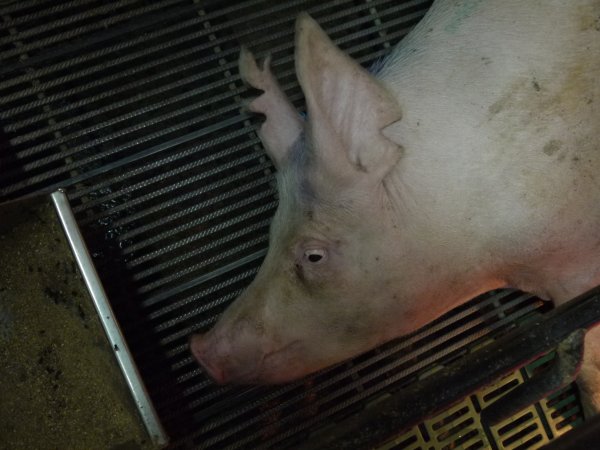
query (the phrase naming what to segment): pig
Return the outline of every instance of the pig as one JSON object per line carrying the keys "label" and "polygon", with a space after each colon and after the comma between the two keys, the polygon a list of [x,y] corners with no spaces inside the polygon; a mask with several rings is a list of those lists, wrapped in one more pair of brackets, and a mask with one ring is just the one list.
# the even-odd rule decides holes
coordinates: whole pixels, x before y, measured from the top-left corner
{"label": "pig", "polygon": [[[311,17],[303,12],[296,21],[295,68],[306,101],[307,117],[298,114],[270,71],[270,58],[260,65],[246,48],[241,50],[239,68],[243,81],[264,92],[247,105],[249,110],[267,116],[258,133],[277,171],[279,205],[271,225],[268,253],[254,280],[208,332],[190,337],[191,353],[215,382],[244,384],[288,382],[371,349],[380,344],[413,331],[465,301],[494,288],[513,287],[560,304],[600,283],[600,0],[436,0],[421,22],[397,45],[375,73],[370,73],[339,49]],[[587,333],[585,357],[580,379],[592,414],[600,405],[600,327]]]}

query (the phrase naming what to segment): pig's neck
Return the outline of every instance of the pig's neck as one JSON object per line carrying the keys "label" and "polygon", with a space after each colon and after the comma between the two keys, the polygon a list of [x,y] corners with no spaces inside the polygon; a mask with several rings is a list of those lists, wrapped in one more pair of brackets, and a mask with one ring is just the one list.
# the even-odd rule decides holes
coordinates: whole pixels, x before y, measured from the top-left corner
{"label": "pig's neck", "polygon": [[394,218],[393,239],[397,244],[396,248],[391,248],[392,267],[396,267],[399,277],[396,284],[401,292],[395,317],[409,317],[402,324],[409,324],[409,328],[400,330],[402,334],[408,333],[461,304],[487,291],[506,286],[507,282],[503,277],[505,262],[485,246],[488,239],[483,237],[477,227],[471,227],[466,223],[460,208],[439,207],[439,202],[451,201],[442,195],[435,195],[418,184],[407,185],[401,171],[392,173],[385,181],[386,192],[394,206]]}

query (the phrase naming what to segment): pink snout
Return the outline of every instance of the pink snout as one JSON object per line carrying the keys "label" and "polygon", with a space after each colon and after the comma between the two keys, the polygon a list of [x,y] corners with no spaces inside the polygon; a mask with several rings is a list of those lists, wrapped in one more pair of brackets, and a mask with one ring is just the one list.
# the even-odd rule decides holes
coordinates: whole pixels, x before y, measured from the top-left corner
{"label": "pink snout", "polygon": [[211,357],[211,353],[214,354],[214,349],[211,349],[209,341],[211,341],[201,334],[196,334],[191,337],[189,342],[191,353],[209,377],[219,384],[224,384],[228,382],[226,374],[222,366],[220,367],[214,363],[215,359]]}
{"label": "pink snout", "polygon": [[256,382],[262,367],[264,352],[257,339],[242,333],[242,338],[233,341],[229,334],[223,334],[213,329],[206,333],[193,335],[190,340],[190,350],[195,358],[209,376],[216,382],[220,384],[230,383],[245,384]]}
{"label": "pink snout", "polygon": [[275,350],[266,350],[268,345],[245,333],[235,334],[242,339],[233,340],[227,335],[212,330],[205,334],[196,334],[191,337],[189,343],[191,353],[201,366],[209,377],[219,384],[231,383],[240,384],[268,384],[288,382],[310,371],[297,351],[300,346],[298,341],[294,341]]}

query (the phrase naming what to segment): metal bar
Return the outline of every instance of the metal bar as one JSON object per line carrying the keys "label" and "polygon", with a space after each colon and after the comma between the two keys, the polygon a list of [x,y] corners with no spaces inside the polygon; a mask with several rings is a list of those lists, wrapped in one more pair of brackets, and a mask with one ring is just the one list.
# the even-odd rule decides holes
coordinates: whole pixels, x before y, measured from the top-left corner
{"label": "metal bar", "polygon": [[155,294],[143,301],[144,305],[147,306],[152,305],[185,291],[197,286],[207,281],[227,273],[244,265],[254,262],[263,258],[266,254],[266,249],[264,250],[260,250],[242,258],[240,260],[230,263],[194,279]]}
{"label": "metal bar", "polygon": [[[56,85],[82,78],[88,78],[96,72],[101,72],[124,63],[135,60],[142,56],[161,51],[190,40],[208,36],[212,33],[229,29],[231,21],[224,25],[216,25],[208,30],[202,29],[196,32],[187,34],[166,42],[162,42],[141,50],[80,70],[46,82],[6,97],[3,101],[8,102],[26,96],[34,95]],[[41,106],[49,101],[56,101],[74,92],[78,92],[107,83],[115,79],[131,77],[141,71],[155,68],[160,65],[167,64],[178,59],[186,58],[195,53],[229,41],[231,37],[227,39],[214,42],[175,52],[160,58],[155,58],[142,65],[137,64],[124,71],[82,85],[74,90],[48,97],[51,100],[43,99],[32,102],[28,105],[17,107],[6,112],[10,115],[21,112],[26,108]],[[124,43],[120,42],[107,49],[102,50],[74,59],[71,64],[85,62],[93,57],[102,56],[116,51],[120,52],[130,46],[129,42],[137,43],[136,39]],[[202,23],[225,14],[226,10],[220,10],[218,13],[204,16],[196,21]],[[256,2],[254,1],[236,5],[237,10]],[[186,69],[197,66],[199,62],[191,62],[189,66],[185,65]],[[243,23],[249,17],[241,15],[238,23]],[[57,65],[60,70],[70,67],[63,64]],[[231,49],[226,53],[236,53],[238,49]],[[211,60],[218,59],[219,55],[215,55]],[[157,74],[157,77],[163,77],[163,74]],[[264,11],[256,15],[262,16]],[[270,40],[270,36],[262,39]],[[304,0],[297,0],[297,4]],[[0,88],[5,87],[1,83]]]}
{"label": "metal bar", "polygon": [[[181,29],[200,24],[204,19],[198,16],[182,22],[178,22],[171,26],[164,26],[146,34],[105,47],[63,60],[54,64],[40,67],[15,77],[0,81],[0,91],[19,84],[30,83],[33,79],[48,78],[55,72],[63,72],[68,69],[84,64],[87,68],[57,77],[60,81],[55,81],[48,84],[44,83],[40,86],[26,88],[22,90],[24,95],[17,97],[12,96],[1,100],[4,104],[16,99],[34,95],[41,89],[45,91],[49,87],[81,78],[136,59],[150,52],[163,50],[173,45],[185,42],[190,39],[206,34],[207,32],[186,34],[177,39],[171,40],[166,43],[150,46],[142,50],[119,56],[103,63],[90,66],[90,62],[114,53],[120,53],[131,47],[146,43],[150,40],[157,39]],[[42,120],[47,120],[54,112],[62,114],[72,109],[85,105],[85,100],[60,107],[46,113],[31,116],[7,127],[7,131],[16,131],[22,126],[26,126]],[[54,96],[47,96],[37,101],[32,101],[27,104],[4,110],[0,116],[6,118],[30,108],[37,108],[48,103],[48,98],[55,100]],[[127,72],[121,72],[119,74],[125,76]]]}
{"label": "metal bar", "polygon": [[[0,23],[0,30],[20,25],[29,21],[38,19],[67,10],[74,7],[80,7],[90,3],[98,2],[95,0],[76,0],[74,1],[62,2],[57,5],[54,5],[48,8],[36,9],[35,12],[20,16],[16,18],[11,18]],[[34,5],[40,8],[39,1]],[[22,8],[24,2],[20,2],[20,7]]]}
{"label": "metal bar", "polygon": [[[163,85],[146,93],[137,95],[131,99],[124,100],[82,115],[77,120],[89,119],[90,115],[96,115],[120,107],[125,104],[147,97],[152,96],[176,86],[188,83],[196,83],[199,75],[195,75],[167,85]],[[20,136],[10,141],[15,145],[29,140],[63,127],[72,125],[74,123],[71,119],[63,123],[59,122],[52,125],[46,129],[39,129],[31,133]],[[79,136],[109,125],[117,123],[123,119],[118,117],[109,121],[93,127],[82,130],[67,136],[62,136],[56,143],[64,142],[69,139],[73,139]],[[221,58],[227,54],[232,54],[232,49],[226,52],[222,52],[217,55],[177,67],[177,71],[182,70],[199,65],[206,64],[206,61],[214,60]],[[180,98],[186,98],[194,94],[194,90],[186,93],[184,97],[176,96],[152,106],[145,107],[143,112],[145,112],[174,103]],[[45,149],[48,143],[44,143],[27,149],[18,153],[21,156],[29,155]],[[351,35],[348,39],[354,39],[363,35],[371,33],[375,28],[372,30],[367,30]],[[215,72],[220,72],[236,66],[237,62],[219,67]],[[355,51],[363,47],[373,46],[376,42],[370,41],[350,50]],[[203,86],[195,91],[203,92],[211,88],[213,84],[218,85],[224,82],[217,82],[210,85]],[[135,86],[137,87],[145,82],[155,81],[153,80],[141,80],[137,79]],[[402,17],[401,19],[397,19],[391,22],[403,22],[408,21],[411,17]],[[382,42],[390,39],[395,36],[391,34],[377,40]],[[131,87],[131,84],[127,84],[118,88],[118,91],[123,91]],[[111,91],[99,95],[102,96],[114,95],[117,91]],[[45,102],[54,101],[54,96],[50,96],[41,101]],[[72,90],[61,93],[61,96],[71,95],[74,91]],[[110,76],[109,79],[118,78],[126,75],[119,74]],[[158,76],[163,77],[168,75],[170,71],[163,71]],[[207,76],[216,70],[211,71],[204,71],[201,76]],[[144,70],[144,65],[135,67],[136,71]],[[188,53],[192,51],[195,52],[199,49],[195,47],[193,49],[183,51]],[[80,90],[87,89],[86,85],[76,88],[75,90]],[[161,60],[149,62],[152,65],[157,65]],[[95,100],[92,98],[84,100],[86,103]],[[173,60],[177,54],[166,57]],[[270,35],[268,39],[273,39],[277,36]],[[41,89],[44,87],[39,85],[36,89]],[[105,70],[105,63],[100,66]],[[91,84],[98,84],[97,80]],[[215,45],[212,41],[209,46]],[[339,40],[341,43],[347,39]],[[364,18],[359,21],[364,23]],[[143,53],[149,53],[145,49]],[[125,119],[130,120],[129,115]],[[88,72],[92,69],[85,69]],[[418,13],[413,14],[418,17]],[[18,107],[19,110],[24,107]]]}
{"label": "metal bar", "polygon": [[[122,235],[121,239],[127,239],[164,224],[163,220],[174,220],[211,204],[246,192],[273,180],[273,176],[268,176],[264,173],[273,167],[270,162],[259,162],[260,154],[248,151],[246,155],[213,168],[189,177],[160,189],[154,190],[129,201],[126,206],[130,208],[153,199],[180,189],[189,185],[198,185],[201,181],[237,167],[239,172],[229,175],[211,183],[202,184],[200,188],[188,191],[145,209],[141,210],[122,219],[114,220],[114,226],[122,226],[150,215],[173,207],[188,200],[203,196],[212,191],[219,190],[223,191],[223,186],[246,179],[243,185],[239,185],[234,189],[228,190],[211,199],[179,211],[176,216],[163,217],[155,222],[145,221],[144,225]],[[112,213],[118,212],[121,208],[115,207]],[[250,162],[254,165],[244,169]],[[183,172],[175,169],[174,174]],[[250,176],[251,180],[247,180]]]}
{"label": "metal bar", "polygon": [[93,301],[99,317],[115,355],[144,423],[153,442],[159,445],[166,445],[168,440],[149,397],[143,382],[107,298],[72,212],[66,194],[60,190],[50,194],[66,236],[78,265],[80,271]]}
{"label": "metal bar", "polygon": [[[100,33],[92,33],[89,38],[74,40],[48,51],[41,52],[34,56],[25,60],[0,66],[0,76],[11,72],[28,68],[45,61],[71,53],[75,53],[85,47],[100,43],[104,41],[133,31],[130,24],[120,25]],[[25,45],[14,50],[0,53],[0,57],[4,59],[52,44],[79,36],[92,31],[102,30],[104,26],[103,21],[99,21],[92,26],[85,26],[44,39],[38,40],[31,44]],[[199,8],[194,3],[174,11],[158,13],[151,15],[147,18],[140,18],[136,28],[142,28],[162,21],[169,16],[177,16]],[[157,5],[151,5],[138,9],[137,13],[125,13],[113,17],[110,21],[114,24],[133,17],[138,16],[157,9]]]}
{"label": "metal bar", "polygon": [[[31,27],[26,27],[21,31],[17,31],[15,35],[11,35],[4,37],[0,37],[0,45],[9,44],[16,40],[22,41],[38,34],[42,34],[57,28],[87,19],[93,18],[113,11],[113,9],[118,8],[136,3],[139,0],[119,0],[116,2],[106,4],[99,7],[87,9],[84,13],[79,13],[68,15],[57,20],[48,20],[42,25]],[[17,20],[11,22],[27,22],[26,16],[19,18],[25,20]],[[94,27],[89,29],[98,28],[97,22]],[[65,36],[62,32],[56,36]],[[9,21],[8,26],[14,26]],[[105,21],[99,26],[105,26]],[[109,26],[111,23],[107,23]]]}
{"label": "metal bar", "polygon": [[[64,151],[59,154],[38,158],[33,162],[22,165],[23,170],[33,169],[66,156],[71,156],[83,150],[89,149],[99,145],[138,131],[153,125],[157,125],[181,115],[196,110],[200,110],[207,105],[229,98],[246,90],[240,87],[234,91],[223,92],[202,101],[180,108],[175,109],[140,123],[135,124],[84,143]],[[101,130],[106,125],[102,123],[68,135],[62,135],[52,140],[27,148],[29,149],[15,153],[20,159],[52,148],[88,134]],[[170,104],[170,100],[163,100],[157,104],[132,111],[118,117],[107,122],[107,126],[119,122],[130,123],[135,117],[164,106]],[[185,121],[186,126],[238,109],[237,105],[225,107],[213,112]],[[229,82],[225,79],[200,88],[175,99],[182,100],[188,95],[194,95],[209,89],[225,86]],[[173,125],[160,131],[155,131],[149,135],[154,138],[181,129],[181,125]],[[218,73],[225,69],[219,68],[211,72]],[[99,159],[96,157],[90,160]],[[143,138],[148,139],[148,135]]]}
{"label": "metal bar", "polygon": [[[552,350],[576,329],[588,329],[600,322],[600,287],[597,287],[538,318],[525,327],[517,329],[478,351],[461,359],[451,366],[437,373],[435,378],[427,379],[393,395],[380,404],[376,411],[372,410],[360,416],[350,418],[326,436],[320,436],[319,442],[309,441],[299,448],[313,449],[326,448],[333,441],[338,449],[357,449],[369,447],[390,437],[390,433],[396,433],[451,404],[509,372]],[[369,444],[364,440],[368,434]],[[406,408],[407,403],[413,407]]]}
{"label": "metal bar", "polygon": [[[199,153],[207,149],[223,145],[231,139],[254,133],[253,129],[243,128],[236,130],[230,131],[212,139],[204,141],[198,145],[186,148],[158,159],[151,160],[142,165],[138,165],[125,172],[121,172],[108,178],[99,180],[91,186],[81,187],[69,195],[70,202],[72,202],[109,187],[111,192],[103,196],[96,202],[92,199],[87,199],[73,209],[75,213],[88,210],[103,202],[151,185],[163,179],[159,177],[150,177],[140,182],[114,189],[111,187],[125,181],[133,179],[137,176],[174,163],[179,160]],[[228,145],[228,150],[211,154],[218,158],[227,155],[232,156],[241,149],[257,144],[259,140],[256,136],[248,139],[244,144]],[[179,167],[181,171],[196,167],[196,161],[188,164],[184,164]],[[204,162],[210,157],[199,159]]]}
{"label": "metal bar", "polygon": [[[89,79],[95,72],[104,71],[114,66],[119,65],[182,43],[230,28],[269,13],[262,10],[257,13],[243,16],[226,24],[213,26],[209,29],[187,34],[167,42],[162,41],[150,47],[92,66],[86,65],[85,69],[62,76],[57,79],[44,82],[3,98],[3,102],[13,101],[21,96],[31,96],[57,85],[82,78]],[[28,109],[42,106],[50,102],[55,102],[67,96],[122,78],[130,78],[137,73],[187,57],[193,54],[233,40],[243,40],[244,36],[256,31],[252,29],[242,29],[224,38],[219,38],[202,45],[197,45],[190,49],[181,50],[159,58],[154,58],[146,63],[106,77],[57,94],[46,96],[42,99],[36,99],[28,104],[5,110],[1,116],[7,118],[14,114],[21,113]],[[96,51],[72,60],[71,65],[109,54],[117,51],[121,52],[126,48],[138,42],[140,38],[129,41],[120,42],[109,48]],[[291,40],[292,30],[276,33],[265,33],[265,37],[253,41],[253,45],[261,45],[273,41],[277,42],[290,35],[290,39],[284,39],[284,46],[272,47],[277,49],[291,48],[293,39]],[[46,119],[57,113],[62,113],[76,107],[82,106],[101,97],[101,95],[79,101],[38,116],[28,116],[21,125],[26,125],[36,118]],[[323,21],[329,21],[360,11],[386,0],[379,1],[349,9],[341,9],[340,13],[324,17]],[[422,0],[417,0],[386,9],[381,15],[396,13],[418,4],[422,4]],[[423,13],[416,13],[406,16],[400,16],[386,24],[388,27],[398,23],[409,22],[420,17]],[[62,62],[48,68],[42,68],[35,72],[36,77],[45,76],[53,66],[59,71],[69,67]],[[10,85],[16,81],[29,81],[35,74],[26,74],[20,77],[0,83],[0,90]],[[289,16],[266,24],[267,28],[275,28],[283,23],[293,21]],[[213,14],[178,24],[182,28],[188,23],[208,21],[215,15]],[[270,9],[271,13],[303,2],[299,0]],[[180,67],[176,70],[185,70],[199,65],[200,61],[193,61]],[[222,52],[208,60],[214,60],[232,53],[237,53],[237,49]],[[310,13],[316,13],[332,4],[328,3],[310,9]],[[164,71],[151,78],[154,81],[171,73],[171,71]],[[169,27],[154,32],[144,37],[144,41],[153,37],[157,33],[163,33]],[[21,124],[7,126],[9,131],[15,131]],[[136,82],[145,83],[150,81],[137,77]],[[391,34],[386,36],[391,41],[397,34]],[[344,27],[335,27],[334,31],[342,31]],[[338,43],[343,43],[347,39],[340,39]],[[360,35],[371,32],[367,30]],[[341,4],[347,1],[335,2]],[[358,35],[353,35],[354,40]]]}
{"label": "metal bar", "polygon": [[238,256],[243,251],[261,244],[265,248],[268,243],[268,234],[264,233],[262,236],[246,241],[232,249],[220,253],[214,256],[204,259],[199,263],[188,266],[170,275],[166,275],[155,281],[146,283],[139,290],[140,293],[146,293],[160,288],[164,288],[165,285],[171,284],[175,281],[180,279],[185,276],[210,266],[216,263],[231,260],[233,256]]}
{"label": "metal bar", "polygon": [[[160,317],[179,309],[193,304],[198,306],[194,310],[199,314],[204,313],[226,302],[230,295],[223,296],[216,299],[198,304],[198,300],[212,294],[217,291],[243,281],[249,282],[257,273],[258,268],[252,268],[235,275],[228,277],[224,282],[205,288],[200,291],[196,291],[191,295],[182,299],[176,300],[162,306],[158,309],[148,313],[149,319],[157,322],[160,320],[165,323],[165,319]],[[155,306],[147,301],[143,307]],[[160,322],[157,327],[161,327]],[[239,293],[239,290],[234,291]]]}
{"label": "metal bar", "polygon": [[0,6],[0,15],[9,15],[13,12],[27,8],[35,7],[40,9],[44,3],[54,3],[54,0],[49,0],[45,2],[42,0],[19,0],[4,6]]}
{"label": "metal bar", "polygon": [[[122,114],[94,125],[26,149],[16,153],[20,158],[33,155],[58,144],[68,142],[91,133],[99,131],[107,127],[113,128],[118,124],[131,121],[134,117],[150,113],[189,99],[194,96],[198,96],[201,100],[185,108],[200,108],[209,104],[216,103],[223,99],[235,96],[238,92],[230,90],[208,98],[204,94],[230,83],[225,78],[208,84],[202,82],[202,79],[225,71],[237,65],[231,62],[230,64],[216,67],[211,70],[205,70],[200,74],[181,79],[171,84],[164,84],[153,90],[122,100],[101,108],[95,109],[91,113],[83,114],[80,120],[89,121],[90,117],[119,109],[125,105],[138,102],[146,98],[165,93],[172,89],[188,84],[199,86],[177,95],[172,95],[167,98],[137,109],[130,108],[127,113]],[[116,89],[105,92],[100,96],[111,97],[116,97],[118,93],[133,88],[139,89],[145,80],[137,80],[137,82],[127,84]],[[11,140],[11,145],[16,146],[38,137],[39,130],[28,134],[24,134]],[[55,128],[62,129],[72,125],[77,122],[72,121]],[[177,112],[182,113],[188,111],[184,108],[170,110],[170,114]],[[168,117],[168,114],[151,119],[155,120]],[[177,67],[172,73],[177,73],[183,67]],[[214,58],[199,59],[200,64],[205,60],[209,60]],[[120,130],[114,134],[118,136],[123,132]],[[161,75],[169,75],[165,71]],[[146,120],[145,124],[152,122]],[[147,81],[155,81],[151,79]]]}
{"label": "metal bar", "polygon": [[[110,211],[111,215],[116,216],[118,212],[127,209],[131,211],[138,205],[144,205],[144,208],[122,219],[116,219],[112,222],[114,227],[121,227],[150,215],[155,215],[160,212],[164,213],[182,203],[187,203],[191,200],[201,198],[211,192],[216,190],[218,198],[223,199],[236,194],[229,191],[221,194],[224,186],[235,181],[245,180],[245,183],[237,188],[237,195],[270,181],[269,177],[264,176],[264,172],[273,166],[269,164],[261,163],[248,169],[242,170],[236,174],[202,186],[201,181],[236,167],[244,167],[244,163],[256,163],[260,155],[247,152],[246,156],[237,159],[241,164],[229,164],[221,165],[173,183],[163,188],[148,190],[144,193],[138,193],[138,197],[130,196],[127,202],[116,206]],[[184,168],[180,167],[166,173],[144,180],[144,185],[162,181],[166,178],[179,176],[197,165],[193,163]],[[121,239],[127,239],[158,226],[164,225],[163,220],[170,221],[167,217],[151,221],[144,221],[145,225],[121,236]],[[103,211],[89,216],[82,220],[81,224],[86,225],[104,216]],[[202,209],[202,205],[196,205],[186,213],[178,209],[177,217],[182,217],[196,209]],[[160,197],[169,193],[180,194],[160,202]],[[96,204],[104,203],[110,199],[104,197],[100,197],[92,201]],[[184,188],[199,185],[203,187],[189,191]],[[211,157],[198,161],[205,164]],[[116,197],[109,194],[107,197]],[[95,205],[89,205],[91,209]],[[248,181],[248,177],[253,179]]]}
{"label": "metal bar", "polygon": [[[158,243],[164,240],[170,240],[174,234],[195,228],[199,225],[207,222],[235,210],[249,205],[256,202],[265,201],[273,197],[274,191],[266,190],[244,198],[230,205],[228,209],[220,209],[212,211],[209,213],[172,228],[170,230],[154,234],[152,236],[128,246],[123,249],[123,254],[128,254]],[[276,202],[270,202],[265,205],[260,206],[267,209],[274,208]],[[208,201],[207,205],[212,202]]]}
{"label": "metal bar", "polygon": [[550,393],[556,392],[574,382],[583,356],[585,330],[577,329],[558,345],[555,357],[549,367],[533,375],[528,382],[519,385],[506,395],[487,406],[481,411],[480,418],[482,423],[489,427],[497,425],[529,406],[540,401]]}
{"label": "metal bar", "polygon": [[[224,237],[213,239],[199,248],[195,248],[180,255],[174,256],[163,262],[153,264],[152,266],[138,272],[132,271],[133,279],[137,281],[148,277],[160,272],[167,270],[171,267],[182,264],[191,259],[212,251],[216,251],[220,247],[224,245],[239,240],[244,243],[248,234],[255,233],[259,231],[263,232],[262,234],[267,235],[268,226],[271,222],[270,218],[251,224],[240,230],[237,230],[231,233],[227,233]],[[235,219],[229,220],[230,224],[243,222]],[[220,231],[225,227],[219,226]],[[135,267],[135,265],[128,265],[128,267]]]}
{"label": "metal bar", "polygon": [[[72,175],[66,180],[54,183],[50,183],[43,188],[43,192],[49,192],[56,189],[73,185],[87,180],[91,178],[111,171],[117,168],[125,166],[149,157],[174,147],[188,142],[197,139],[202,136],[218,131],[229,126],[237,124],[247,119],[243,114],[239,116],[232,116],[215,124],[202,127],[197,131],[186,134],[162,143],[151,146],[132,155],[124,157],[118,160],[84,172],[78,175]],[[16,183],[5,188],[0,189],[0,197],[13,193],[18,192],[30,186],[41,183],[42,181],[58,174],[64,173],[77,168],[77,164],[67,164],[58,170],[36,177]],[[140,143],[142,140],[138,140],[133,143],[113,149],[111,151],[86,159],[85,162],[90,162],[125,150],[136,144]],[[151,136],[143,140],[144,141],[150,140],[153,136]],[[187,124],[179,128],[191,125]]]}
{"label": "metal bar", "polygon": [[207,229],[167,245],[163,247],[141,255],[136,256],[127,262],[127,267],[134,267],[160,257],[163,261],[163,255],[174,251],[179,248],[190,245],[199,240],[209,236],[214,233],[218,232],[233,224],[245,222],[250,219],[268,212],[273,212],[277,202],[273,202],[269,204],[237,216],[227,221],[221,222]]}

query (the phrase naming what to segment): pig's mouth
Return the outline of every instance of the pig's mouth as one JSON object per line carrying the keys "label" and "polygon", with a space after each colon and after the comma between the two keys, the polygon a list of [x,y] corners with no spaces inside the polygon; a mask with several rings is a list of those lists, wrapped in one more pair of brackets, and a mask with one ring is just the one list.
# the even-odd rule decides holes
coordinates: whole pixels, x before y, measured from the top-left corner
{"label": "pig's mouth", "polygon": [[208,359],[204,358],[199,354],[193,351],[193,355],[207,375],[214,381],[219,384],[223,384],[226,383],[225,375],[223,370],[213,365]]}
{"label": "pig's mouth", "polygon": [[252,382],[255,383],[266,383],[270,384],[283,383],[293,380],[301,375],[295,369],[300,362],[299,354],[300,356],[301,340],[295,340],[275,351],[267,353],[262,356],[257,375]]}
{"label": "pig's mouth", "polygon": [[269,384],[284,383],[300,376],[294,369],[299,363],[297,351],[300,346],[300,341],[296,340],[276,350],[265,353],[259,359],[249,363],[237,360],[231,355],[221,360],[215,360],[192,348],[194,356],[209,377],[219,384],[233,383],[238,384]]}

